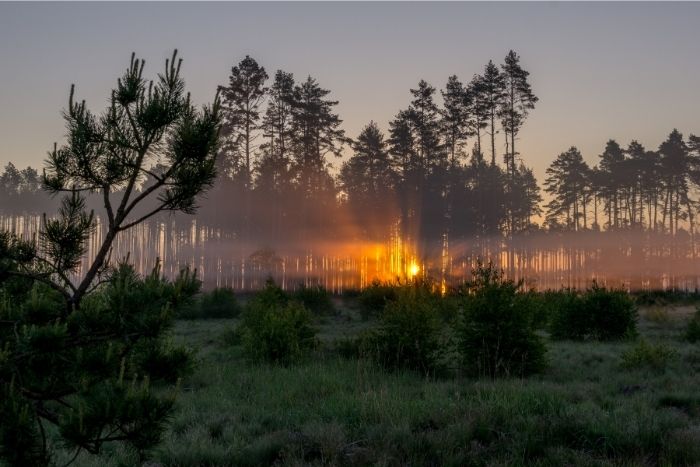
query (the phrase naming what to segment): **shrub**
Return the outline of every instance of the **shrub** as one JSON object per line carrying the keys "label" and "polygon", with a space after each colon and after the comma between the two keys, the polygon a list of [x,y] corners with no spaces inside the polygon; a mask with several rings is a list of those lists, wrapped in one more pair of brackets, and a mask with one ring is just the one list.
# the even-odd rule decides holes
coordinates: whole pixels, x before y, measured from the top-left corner
{"label": "shrub", "polygon": [[251,306],[254,305],[265,306],[269,307],[286,304],[289,300],[289,295],[275,283],[272,278],[267,278],[264,288],[253,296],[249,303]]}
{"label": "shrub", "polygon": [[687,291],[675,289],[671,289],[669,290],[653,290],[639,291],[634,294],[635,302],[640,305],[657,305],[662,306],[672,304],[688,304],[700,301],[700,293],[697,291]]}
{"label": "shrub", "polygon": [[504,278],[503,271],[497,269],[491,264],[483,267],[480,263],[473,273],[475,279],[464,287],[464,313],[459,336],[459,345],[465,365],[470,373],[478,375],[487,375],[491,377],[514,375],[524,376],[541,371],[545,366],[545,345],[535,333],[533,322],[533,311],[530,303],[519,290],[522,284]]}
{"label": "shrub", "polygon": [[406,286],[396,290],[397,295],[395,300],[389,302],[380,318],[381,322],[380,326],[372,335],[358,343],[360,353],[369,352],[384,366],[391,369],[405,368],[419,371],[428,374],[434,372],[437,368],[440,352],[440,336],[441,326],[439,313],[434,296],[421,287]]}
{"label": "shrub", "polygon": [[571,292],[567,289],[563,290],[547,290],[543,292],[538,292],[531,290],[524,294],[524,298],[530,301],[529,305],[532,309],[534,326],[538,329],[547,329],[556,315],[561,303],[569,299]]}
{"label": "shrub", "polygon": [[240,314],[241,309],[236,299],[234,292],[231,288],[217,288],[211,291],[203,293],[199,299],[199,305],[202,311],[202,317],[207,318],[232,318],[236,317]]}
{"label": "shrub", "polygon": [[245,353],[251,360],[264,361],[286,365],[290,364],[297,360],[308,350],[316,345],[315,330],[311,324],[313,318],[300,302],[286,300],[286,295],[279,294],[280,290],[272,283],[268,282],[264,290],[253,298],[243,315],[242,323],[237,330]]}
{"label": "shrub", "polygon": [[335,309],[329,293],[322,285],[307,286],[301,283],[299,287],[292,295],[293,299],[303,304],[305,308],[315,315],[318,316],[327,316],[335,314]]}
{"label": "shrub", "polygon": [[700,341],[700,308],[698,308],[688,324],[685,337],[689,341],[693,343]]}
{"label": "shrub", "polygon": [[383,283],[376,279],[369,286],[362,290],[359,297],[360,312],[363,319],[367,319],[381,315],[387,303],[396,300],[397,294],[397,286],[387,283]]}
{"label": "shrub", "polygon": [[657,370],[664,370],[671,359],[675,357],[677,353],[665,344],[651,344],[640,338],[635,345],[621,354],[623,368],[635,369],[647,367]]}
{"label": "shrub", "polygon": [[552,337],[556,339],[563,339],[582,340],[586,339],[605,340],[613,340],[636,335],[637,310],[634,302],[628,294],[622,290],[607,289],[599,286],[594,282],[591,288],[582,294],[568,293],[565,299],[560,301],[550,328]]}
{"label": "shrub", "polygon": [[197,299],[187,306],[183,307],[178,314],[178,318],[183,319],[216,319],[235,318],[240,314],[241,308],[231,288],[217,288],[209,292],[203,292]]}

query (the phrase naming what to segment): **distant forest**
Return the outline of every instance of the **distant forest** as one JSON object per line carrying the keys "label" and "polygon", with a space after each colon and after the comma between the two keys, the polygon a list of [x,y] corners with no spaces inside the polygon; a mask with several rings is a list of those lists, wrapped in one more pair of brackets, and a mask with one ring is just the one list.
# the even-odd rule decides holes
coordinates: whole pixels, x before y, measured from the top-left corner
{"label": "distant forest", "polygon": [[[512,238],[538,231],[606,231],[630,229],[673,235],[683,232],[694,236],[696,215],[700,205],[695,189],[700,187],[700,138],[673,130],[657,150],[649,150],[634,140],[625,147],[611,139],[602,150],[597,166],[589,167],[576,147],[572,147],[554,159],[541,186],[518,150],[519,134],[538,101],[518,55],[511,50],[499,66],[491,61],[467,83],[452,75],[440,91],[422,79],[408,94],[408,106],[397,113],[385,135],[373,120],[353,139],[341,129],[342,121],[334,109],[338,102],[312,76],[298,81],[292,74],[278,69],[272,77],[249,55],[232,68],[228,83],[219,87],[225,115],[218,165],[218,180],[200,203],[197,222],[227,231],[246,244],[262,247],[340,238],[382,241],[397,225],[404,236],[419,243],[456,242],[466,239]],[[41,174],[32,167],[20,170],[10,162],[0,174],[0,208],[5,215],[50,213],[56,206],[41,189]],[[349,147],[350,158],[334,169],[332,161],[340,156]],[[142,187],[149,186],[149,175],[144,176]],[[152,176],[157,176],[158,166],[152,168]],[[550,201],[544,204],[542,190]]]}

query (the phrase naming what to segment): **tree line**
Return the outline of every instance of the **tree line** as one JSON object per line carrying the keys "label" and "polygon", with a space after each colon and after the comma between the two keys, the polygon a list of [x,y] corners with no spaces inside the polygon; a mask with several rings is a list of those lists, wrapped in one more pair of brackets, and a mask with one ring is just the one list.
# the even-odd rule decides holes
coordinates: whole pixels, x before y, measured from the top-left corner
{"label": "tree line", "polygon": [[[220,88],[224,121],[222,148],[218,158],[219,178],[200,217],[233,229],[244,239],[277,243],[296,238],[305,240],[341,233],[367,239],[384,239],[392,226],[398,224],[405,235],[424,242],[445,238],[489,237],[503,233],[510,235],[535,228],[535,220],[541,213],[541,194],[532,170],[524,164],[517,149],[519,133],[538,100],[531,89],[528,72],[520,65],[520,57],[511,50],[500,65],[490,62],[467,83],[451,75],[441,91],[422,79],[408,94],[408,106],[398,111],[385,134],[374,120],[367,123],[356,138],[349,138],[341,127],[342,121],[335,109],[339,102],[311,76],[299,81],[290,73],[278,69],[271,78],[263,66],[248,55],[232,69],[228,83]],[[350,157],[333,172],[331,160],[342,155],[345,148],[350,149]],[[240,200],[221,209],[220,200]]]}
{"label": "tree line", "polygon": [[[356,138],[347,137],[330,91],[311,76],[299,80],[291,73],[278,69],[272,77],[254,58],[247,56],[232,68],[228,83],[219,87],[222,105],[222,142],[216,162],[218,175],[214,187],[202,203],[197,217],[202,223],[227,229],[245,243],[274,244],[350,236],[357,239],[384,240],[391,227],[399,226],[403,235],[430,245],[439,240],[485,239],[518,235],[541,229],[568,231],[638,228],[673,233],[688,226],[692,233],[698,204],[691,191],[700,185],[700,138],[692,135],[686,140],[675,129],[655,152],[634,141],[625,148],[609,140],[597,165],[590,167],[575,146],[559,155],[547,169],[543,190],[550,196],[544,204],[539,183],[518,150],[520,132],[538,101],[517,53],[510,51],[499,65],[491,61],[468,81],[450,75],[441,90],[422,80],[406,94],[410,101],[389,123],[386,134],[374,120],[367,123]],[[32,167],[21,171],[9,163],[0,177],[1,207],[14,212],[43,204],[39,195],[41,178]],[[341,164],[332,164],[349,149],[350,157]],[[155,178],[146,175],[141,186],[147,187]]]}
{"label": "tree line", "polygon": [[546,225],[551,229],[563,229],[577,231],[584,229],[602,230],[634,228],[672,234],[687,228],[694,233],[695,219],[699,204],[693,193],[700,185],[700,138],[691,134],[686,141],[680,132],[674,129],[656,151],[647,149],[635,139],[625,149],[615,140],[608,141],[596,165],[591,167],[585,162],[579,150],[575,146],[559,155],[546,171],[545,191],[551,195],[551,200],[547,205]]}

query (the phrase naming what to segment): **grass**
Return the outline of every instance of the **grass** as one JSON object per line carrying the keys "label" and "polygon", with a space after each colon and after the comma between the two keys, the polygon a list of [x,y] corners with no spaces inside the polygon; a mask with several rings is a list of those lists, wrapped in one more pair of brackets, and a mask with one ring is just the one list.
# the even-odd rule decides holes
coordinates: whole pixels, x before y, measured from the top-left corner
{"label": "grass", "polygon": [[[613,343],[549,341],[548,366],[542,375],[525,379],[472,379],[459,374],[434,380],[410,371],[387,372],[369,361],[343,358],[333,349],[335,341],[357,335],[375,323],[363,321],[355,311],[339,305],[339,316],[324,319],[319,328],[320,349],[298,364],[290,367],[246,363],[239,347],[225,344],[225,333],[235,325],[236,319],[178,322],[175,338],[197,349],[196,372],[183,382],[177,410],[163,443],[152,455],[152,465],[187,466],[301,465],[476,465],[697,465],[700,461],[700,366],[700,346],[683,341],[683,333],[691,312],[683,308],[666,308],[663,320],[642,311],[639,325],[640,337],[653,345],[663,345],[675,352],[662,371],[646,367],[624,368],[621,357],[637,344],[627,341]],[[108,448],[99,459],[81,455],[77,465],[106,467],[139,464],[124,448]]]}

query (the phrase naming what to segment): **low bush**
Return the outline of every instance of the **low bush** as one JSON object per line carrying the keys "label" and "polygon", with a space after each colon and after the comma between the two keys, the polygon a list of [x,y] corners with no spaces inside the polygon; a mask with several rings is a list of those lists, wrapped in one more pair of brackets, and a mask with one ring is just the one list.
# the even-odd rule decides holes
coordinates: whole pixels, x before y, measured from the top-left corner
{"label": "low bush", "polygon": [[555,339],[562,339],[583,340],[587,339],[600,340],[615,340],[636,335],[637,312],[636,305],[630,296],[623,290],[608,289],[599,286],[594,282],[591,288],[581,294],[570,292],[558,302],[550,327],[551,336]]}
{"label": "low bush", "polygon": [[182,308],[178,313],[178,318],[190,320],[201,319],[218,319],[235,318],[240,314],[241,308],[236,298],[234,291],[230,288],[217,288],[209,292],[203,292],[194,300]]}
{"label": "low bush", "polygon": [[533,325],[538,329],[547,329],[556,315],[561,303],[567,300],[571,292],[567,289],[562,290],[547,290],[542,292],[538,292],[531,290],[523,294],[523,298],[529,300],[533,315]]}
{"label": "low bush", "polygon": [[291,298],[303,304],[306,309],[316,316],[327,316],[335,314],[336,310],[331,299],[331,295],[323,286],[319,285],[307,286],[301,283],[300,286],[292,293]]}
{"label": "low bush", "polygon": [[235,297],[234,291],[230,288],[217,288],[211,291],[203,293],[199,299],[199,303],[203,317],[210,318],[233,318],[238,316],[241,312],[241,308]]}
{"label": "low bush", "polygon": [[466,368],[471,374],[494,377],[501,376],[523,376],[542,371],[546,363],[545,356],[546,348],[540,337],[535,332],[532,303],[526,294],[520,292],[521,284],[505,278],[502,271],[490,264],[486,266],[480,265],[473,272],[474,280],[463,287],[464,303],[464,312],[459,334],[459,346]]}
{"label": "low bush", "polygon": [[300,302],[288,300],[286,295],[273,282],[268,282],[265,288],[252,299],[242,316],[242,321],[237,331],[245,353],[248,358],[255,361],[264,361],[286,365],[290,364],[296,361],[307,351],[316,345],[316,331],[312,325],[312,316]]}
{"label": "low bush", "polygon": [[635,345],[621,354],[622,367],[630,369],[650,368],[656,370],[664,370],[669,362],[677,355],[676,351],[664,344],[652,344],[643,339],[639,339]]}
{"label": "low bush", "polygon": [[384,309],[387,303],[394,301],[397,297],[397,286],[375,279],[371,284],[360,292],[359,298],[360,312],[363,319],[367,319],[380,316]]}
{"label": "low bush", "polygon": [[698,308],[688,324],[685,336],[688,341],[694,343],[700,341],[700,308]]}
{"label": "low bush", "polygon": [[391,369],[405,368],[419,371],[425,374],[433,373],[437,370],[441,349],[441,322],[435,296],[418,286],[406,286],[396,290],[396,299],[388,302],[380,318],[380,327],[368,337],[361,338],[353,345],[347,345],[345,351],[352,349],[361,353],[369,353],[384,366]]}
{"label": "low bush", "polygon": [[682,304],[697,303],[700,299],[700,292],[696,291],[687,291],[675,289],[668,290],[648,290],[635,292],[633,295],[635,302],[640,305],[654,305],[663,306],[671,304]]}

